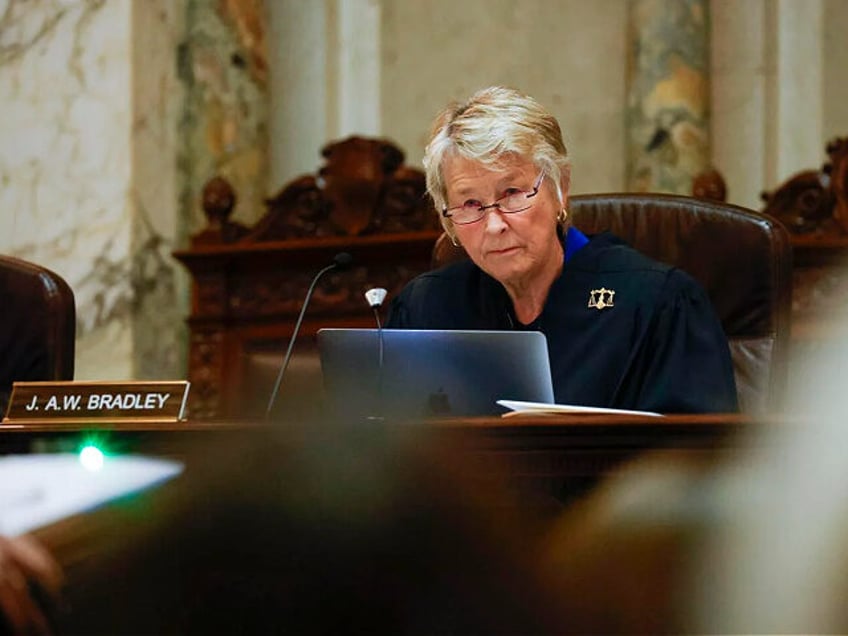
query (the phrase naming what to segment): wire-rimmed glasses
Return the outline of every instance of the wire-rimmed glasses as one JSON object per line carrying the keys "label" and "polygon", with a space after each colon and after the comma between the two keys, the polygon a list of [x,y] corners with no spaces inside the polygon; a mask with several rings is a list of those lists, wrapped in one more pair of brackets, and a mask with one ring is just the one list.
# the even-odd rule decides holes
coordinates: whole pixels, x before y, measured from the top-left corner
{"label": "wire-rimmed glasses", "polygon": [[486,205],[477,200],[471,199],[467,200],[461,205],[448,208],[444,207],[442,211],[443,217],[450,218],[454,224],[463,225],[474,223],[481,220],[489,209],[496,208],[503,214],[512,214],[522,212],[533,206],[533,198],[538,194],[545,172],[541,171],[531,191],[514,188],[509,188],[504,195],[490,204]]}

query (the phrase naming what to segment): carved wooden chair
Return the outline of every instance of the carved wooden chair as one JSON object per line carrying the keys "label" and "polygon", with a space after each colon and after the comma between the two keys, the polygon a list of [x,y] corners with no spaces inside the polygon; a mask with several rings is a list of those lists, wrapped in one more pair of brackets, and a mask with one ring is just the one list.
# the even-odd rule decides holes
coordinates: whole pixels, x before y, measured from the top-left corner
{"label": "carved wooden chair", "polygon": [[795,235],[825,236],[845,238],[848,234],[848,137],[837,137],[826,144],[828,159],[819,170],[804,170],[793,175],[772,192],[762,192],[761,197],[765,203],[764,212],[778,219]]}
{"label": "carved wooden chair", "polygon": [[4,414],[13,382],[20,381],[73,380],[74,370],[76,313],[73,292],[64,279],[57,274],[41,266],[16,258],[0,255],[0,295],[5,309],[0,314],[0,415]]}
{"label": "carved wooden chair", "polygon": [[278,401],[282,413],[305,395],[314,395],[322,386],[314,334],[320,326],[373,326],[375,318],[363,295],[368,288],[381,286],[396,294],[412,277],[428,269],[433,244],[440,231],[437,216],[426,193],[424,172],[404,164],[404,153],[389,140],[354,136],[327,144],[320,152],[324,162],[314,174],[300,175],[266,200],[267,213],[249,228],[231,218],[237,198],[234,188],[223,178],[214,178],[204,187],[202,203],[209,225],[191,238],[191,248],[174,253],[193,275],[189,378],[193,385],[188,404],[192,419],[262,414],[303,299],[315,273],[330,262],[342,250],[352,255],[354,263],[350,271],[328,273],[316,289]]}
{"label": "carved wooden chair", "polygon": [[844,267],[848,256],[848,136],[830,139],[825,146],[826,158],[820,168],[803,170],[791,175],[774,189],[761,194],[764,203],[762,212],[778,219],[788,229],[793,252],[793,300],[792,304],[793,350],[790,379],[806,377],[810,370],[808,365],[818,359],[821,354],[843,340],[848,304],[848,270]]}
{"label": "carved wooden chair", "polygon": [[[748,413],[772,412],[778,409],[787,384],[792,280],[792,253],[787,230],[774,218],[728,204],[679,196],[652,194],[596,194],[570,197],[569,207],[574,225],[584,233],[593,234],[608,230],[654,259],[680,267],[700,282],[707,292],[721,320],[730,343],[741,410]],[[432,266],[437,267],[466,256],[462,249],[454,247],[446,235],[441,235],[434,248]]]}

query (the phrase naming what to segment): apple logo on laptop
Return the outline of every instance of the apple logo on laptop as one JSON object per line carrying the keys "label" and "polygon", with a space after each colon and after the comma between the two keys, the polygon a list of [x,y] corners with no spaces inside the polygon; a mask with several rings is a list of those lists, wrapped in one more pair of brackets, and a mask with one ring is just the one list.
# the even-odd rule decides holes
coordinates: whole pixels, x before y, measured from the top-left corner
{"label": "apple logo on laptop", "polygon": [[447,415],[451,413],[451,408],[448,395],[441,386],[436,392],[430,394],[428,398],[427,415]]}

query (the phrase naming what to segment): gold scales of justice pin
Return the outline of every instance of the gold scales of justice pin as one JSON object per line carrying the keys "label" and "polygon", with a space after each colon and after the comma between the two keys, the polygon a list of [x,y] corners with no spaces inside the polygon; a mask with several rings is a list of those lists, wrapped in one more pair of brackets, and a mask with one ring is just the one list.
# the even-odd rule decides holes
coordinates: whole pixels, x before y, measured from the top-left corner
{"label": "gold scales of justice pin", "polygon": [[610,307],[614,307],[614,297],[616,292],[614,290],[603,288],[591,290],[588,303],[588,308],[594,308],[598,310],[602,310]]}

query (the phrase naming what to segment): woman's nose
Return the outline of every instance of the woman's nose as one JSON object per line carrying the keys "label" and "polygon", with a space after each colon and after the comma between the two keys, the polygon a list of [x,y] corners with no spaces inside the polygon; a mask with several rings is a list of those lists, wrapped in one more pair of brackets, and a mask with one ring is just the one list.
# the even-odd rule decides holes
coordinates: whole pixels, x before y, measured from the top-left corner
{"label": "woman's nose", "polygon": [[504,219],[504,215],[498,207],[494,206],[486,210],[486,215],[484,219],[485,227],[486,231],[492,233],[499,233],[506,229],[507,225]]}

